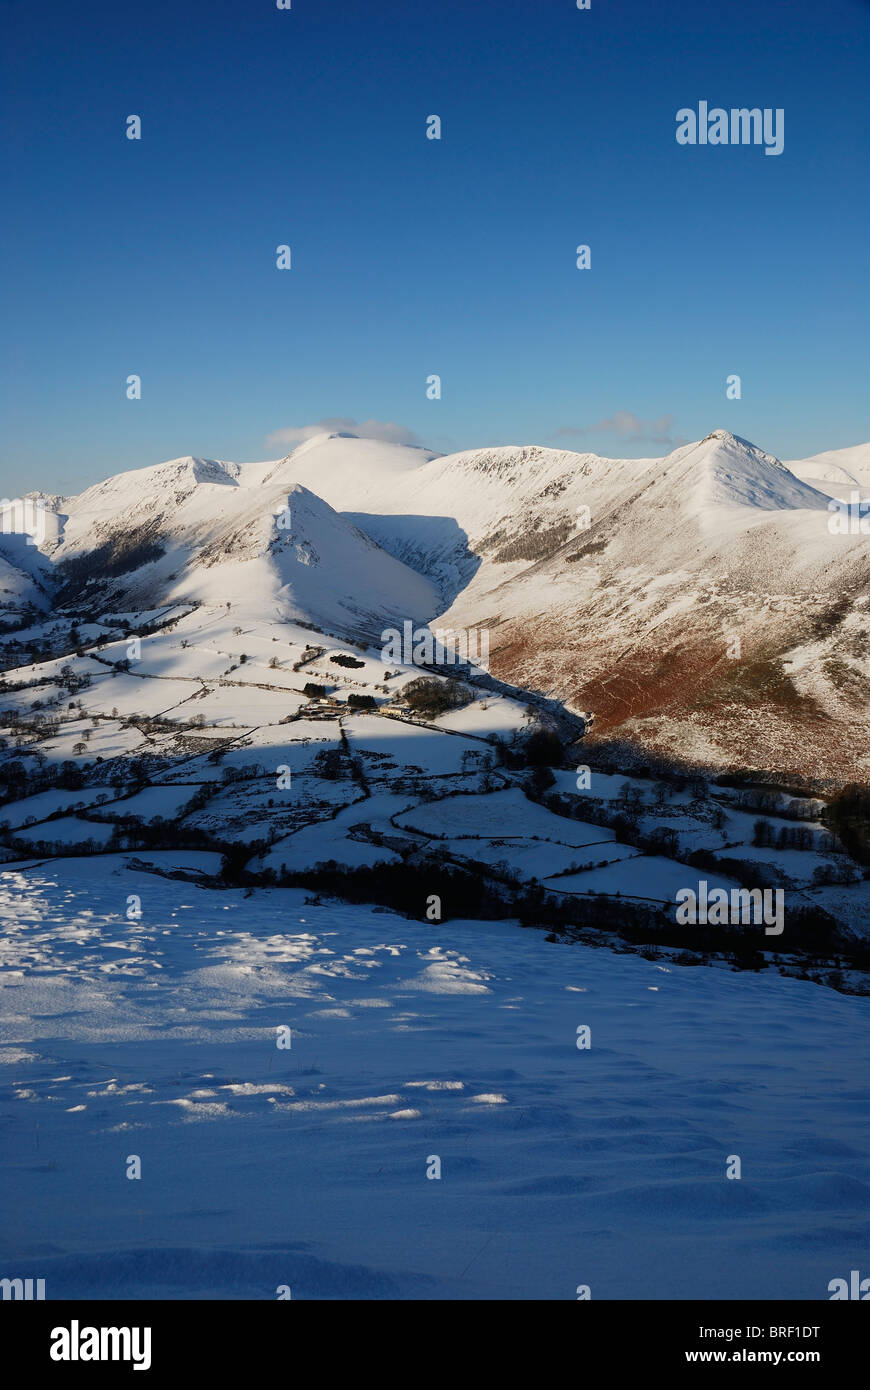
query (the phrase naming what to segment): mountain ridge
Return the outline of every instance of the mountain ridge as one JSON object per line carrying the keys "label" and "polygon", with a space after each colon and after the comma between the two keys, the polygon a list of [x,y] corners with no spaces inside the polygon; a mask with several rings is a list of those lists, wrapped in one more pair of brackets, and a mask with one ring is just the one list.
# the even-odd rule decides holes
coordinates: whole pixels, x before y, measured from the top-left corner
{"label": "mountain ridge", "polygon": [[[165,602],[217,603],[225,591],[239,612],[274,611],[369,644],[403,621],[489,632],[491,669],[497,678],[597,714],[594,741],[620,740],[665,757],[687,749],[722,766],[754,763],[818,775],[828,755],[844,776],[849,759],[866,776],[867,760],[854,754],[855,735],[868,735],[866,690],[870,653],[866,607],[870,577],[870,536],[835,534],[828,525],[835,492],[870,471],[870,445],[832,452],[788,466],[749,441],[719,428],[659,458],[621,460],[534,445],[500,446],[450,455],[325,430],[271,463],[239,463],[188,456],[114,476],[58,503],[42,546],[51,574],[77,569],[80,587],[63,591],[66,608],[151,608]],[[20,614],[24,601],[49,611],[52,594],[34,588],[34,575],[12,574],[6,611]]]}

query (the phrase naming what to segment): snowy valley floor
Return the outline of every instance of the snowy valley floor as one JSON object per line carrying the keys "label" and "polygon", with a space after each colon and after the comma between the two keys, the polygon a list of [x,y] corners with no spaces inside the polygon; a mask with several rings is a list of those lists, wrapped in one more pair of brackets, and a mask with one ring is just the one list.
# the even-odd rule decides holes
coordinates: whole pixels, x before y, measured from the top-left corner
{"label": "snowy valley floor", "polygon": [[[365,907],[310,902],[297,889],[215,890],[131,869],[121,855],[16,867],[0,875],[0,1004],[0,1149],[3,1169],[0,1276],[45,1278],[47,1298],[262,1298],[288,1284],[294,1298],[575,1299],[578,1284],[590,1285],[592,1299],[826,1299],[828,1282],[866,1264],[870,1219],[866,1058],[870,1001],[776,974],[674,966],[608,950],[556,943],[509,923],[415,922]],[[142,919],[125,919],[130,894],[141,896]],[[729,1155],[740,1155],[742,1179],[725,1178]],[[172,854],[170,864],[206,862],[215,856]],[[142,1179],[126,1178],[129,1156],[141,1157]],[[276,1029],[292,1029],[291,1049],[276,1048]],[[579,1026],[591,1027],[591,1048],[576,1047]],[[438,1156],[441,1179],[426,1178]]]}

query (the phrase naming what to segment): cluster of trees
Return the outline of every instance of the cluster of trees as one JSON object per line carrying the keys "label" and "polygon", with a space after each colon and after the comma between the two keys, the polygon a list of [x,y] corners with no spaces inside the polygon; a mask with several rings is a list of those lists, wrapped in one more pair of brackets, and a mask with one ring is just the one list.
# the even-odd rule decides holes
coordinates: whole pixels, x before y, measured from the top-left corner
{"label": "cluster of trees", "polygon": [[306,647],[299,661],[293,663],[292,668],[294,672],[300,670],[303,665],[321,655],[325,651],[323,647],[312,646]]}
{"label": "cluster of trees", "polygon": [[[54,677],[42,676],[19,681],[3,680],[0,684],[1,689],[9,692],[35,688],[54,684]],[[10,711],[4,713],[12,713]]]}
{"label": "cluster of trees", "polygon": [[405,685],[396,697],[408,704],[412,711],[419,714],[425,719],[434,719],[450,710],[463,707],[473,699],[473,693],[467,686],[460,682],[432,676],[422,676]]}
{"label": "cluster of trees", "polygon": [[[230,881],[253,884],[260,882],[309,887],[353,902],[385,905],[412,918],[424,921],[427,903],[433,895],[440,900],[442,920],[460,917],[493,920],[515,916],[523,926],[549,929],[549,940],[578,938],[586,931],[611,934],[631,944],[667,946],[686,950],[688,964],[716,952],[730,960],[736,968],[760,969],[766,962],[763,952],[771,950],[767,938],[754,932],[706,924],[688,926],[677,924],[670,909],[594,895],[579,897],[552,894],[538,884],[512,885],[509,875],[499,883],[478,871],[470,872],[458,866],[414,861],[350,869],[331,861],[304,872],[271,871],[255,876],[245,871],[237,853]],[[851,964],[870,966],[870,947],[843,938],[830,914],[818,908],[798,908],[788,912],[789,955],[804,955],[816,959],[844,953]]]}
{"label": "cluster of trees", "polygon": [[[226,841],[199,827],[185,824],[181,825],[175,820],[157,820],[145,823],[138,818],[130,816],[113,821],[111,837],[105,841],[88,836],[72,844],[69,839],[53,840],[50,835],[50,820],[46,821],[44,838],[17,839],[14,831],[6,833],[11,847],[26,855],[64,856],[71,855],[84,857],[133,849],[209,850],[224,854],[227,848]],[[243,847],[247,856],[255,855],[266,843],[253,842]],[[82,821],[82,832],[86,835],[86,822]]]}
{"label": "cluster of trees", "polygon": [[795,849],[803,851],[830,850],[834,845],[833,837],[829,835],[818,840],[812,830],[805,826],[783,826],[777,831],[770,821],[760,818],[753,825],[753,845],[761,847],[774,847],[780,849]]}
{"label": "cluster of trees", "polygon": [[316,777],[326,780],[336,780],[343,776],[343,759],[339,749],[326,749],[318,752],[312,760],[312,771]]}
{"label": "cluster of trees", "polygon": [[857,866],[844,862],[837,863],[831,862],[816,867],[813,873],[812,882],[814,886],[822,886],[840,884],[852,884],[860,881],[862,877],[861,871]]}
{"label": "cluster of trees", "polygon": [[851,856],[861,865],[870,865],[870,787],[853,783],[847,785],[829,801],[822,813],[822,819],[837,836]]}
{"label": "cluster of trees", "polygon": [[85,773],[73,762],[68,760],[55,764],[37,760],[28,766],[21,759],[13,758],[0,762],[0,803],[7,804],[51,789],[78,790],[86,785]]}
{"label": "cluster of trees", "polygon": [[100,580],[118,576],[162,557],[166,549],[154,533],[145,527],[137,531],[120,532],[93,550],[58,562],[57,569],[64,586],[58,597],[58,603],[64,603],[96,578]]}
{"label": "cluster of trees", "polygon": [[90,687],[92,680],[89,673],[77,673],[71,664],[65,663],[60,669],[57,680],[60,687],[70,695],[74,695],[83,689]]}
{"label": "cluster of trees", "polygon": [[539,774],[533,781],[541,793],[554,784],[555,779],[549,769],[561,767],[564,761],[564,751],[562,743],[555,731],[540,725],[535,725],[530,732],[517,736],[510,742],[497,738],[493,740],[496,758],[498,765],[512,771],[519,771],[529,768],[537,770]]}
{"label": "cluster of trees", "polygon": [[230,765],[222,769],[222,780],[224,785],[257,780],[266,776],[266,771],[263,765],[255,763],[241,765]]}

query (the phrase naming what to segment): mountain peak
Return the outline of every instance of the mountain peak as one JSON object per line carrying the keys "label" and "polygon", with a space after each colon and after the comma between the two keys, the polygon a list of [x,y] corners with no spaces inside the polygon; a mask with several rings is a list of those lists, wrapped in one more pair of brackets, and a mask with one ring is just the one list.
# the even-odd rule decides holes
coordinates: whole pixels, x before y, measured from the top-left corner
{"label": "mountain peak", "polygon": [[727,505],[760,509],[766,511],[827,508],[828,497],[796,477],[782,462],[749,441],[723,428],[717,428],[697,443],[683,446],[663,461],[666,473],[670,471],[670,465],[677,463],[681,490],[687,485],[690,490],[686,495],[690,510],[705,510],[709,506]]}

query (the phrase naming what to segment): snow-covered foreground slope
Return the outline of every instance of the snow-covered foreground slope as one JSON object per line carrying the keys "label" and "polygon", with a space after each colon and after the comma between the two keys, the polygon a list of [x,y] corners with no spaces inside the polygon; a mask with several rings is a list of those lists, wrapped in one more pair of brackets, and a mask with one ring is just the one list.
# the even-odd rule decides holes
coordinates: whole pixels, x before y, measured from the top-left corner
{"label": "snow-covered foreground slope", "polygon": [[[217,891],[131,869],[125,856],[17,868],[0,875],[2,1040],[1,1044],[2,1274],[46,1279],[46,1297],[274,1298],[280,1284],[295,1298],[572,1299],[587,1284],[594,1299],[753,1298],[828,1299],[828,1281],[862,1265],[870,1232],[866,1056],[870,1003],[801,981],[708,968],[683,968],[605,950],[557,945],[509,923],[417,923],[366,908],[312,903],[297,890]],[[176,854],[168,863],[209,870],[208,856]],[[128,895],[141,897],[141,920],[125,919]],[[141,1180],[125,1177],[133,1154],[141,1159]],[[291,1028],[290,1050],[275,1047],[280,1027]],[[577,1049],[577,1029],[591,1028],[591,1047]],[[743,1177],[725,1178],[736,1154]]]}

